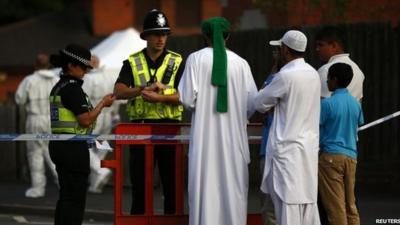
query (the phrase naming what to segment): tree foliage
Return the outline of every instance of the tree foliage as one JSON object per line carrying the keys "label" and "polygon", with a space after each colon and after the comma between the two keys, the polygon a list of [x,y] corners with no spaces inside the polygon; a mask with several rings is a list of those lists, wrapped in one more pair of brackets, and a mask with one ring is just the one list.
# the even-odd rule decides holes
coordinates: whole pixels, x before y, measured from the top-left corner
{"label": "tree foliage", "polygon": [[4,25],[10,23],[16,22],[21,20],[40,15],[45,13],[57,11],[61,10],[71,3],[77,1],[67,0],[0,0],[0,25]]}

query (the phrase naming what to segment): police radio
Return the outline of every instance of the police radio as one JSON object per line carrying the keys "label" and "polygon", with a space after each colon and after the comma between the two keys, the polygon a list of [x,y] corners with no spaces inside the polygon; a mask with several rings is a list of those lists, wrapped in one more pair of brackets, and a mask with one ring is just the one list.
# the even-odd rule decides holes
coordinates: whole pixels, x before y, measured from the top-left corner
{"label": "police radio", "polygon": [[167,68],[164,73],[163,78],[161,82],[162,83],[166,85],[167,84],[168,84],[171,79],[172,75],[174,72],[174,67],[175,63],[171,65],[166,66],[168,67]]}

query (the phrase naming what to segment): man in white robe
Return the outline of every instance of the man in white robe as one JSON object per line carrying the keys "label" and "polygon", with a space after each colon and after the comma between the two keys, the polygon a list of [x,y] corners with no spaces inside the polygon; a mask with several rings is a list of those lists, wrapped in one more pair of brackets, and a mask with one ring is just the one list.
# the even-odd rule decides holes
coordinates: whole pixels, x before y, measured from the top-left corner
{"label": "man in white robe", "polygon": [[253,102],[257,89],[248,62],[229,50],[225,49],[225,41],[229,34],[229,23],[224,18],[210,18],[202,23],[202,29],[209,46],[191,54],[188,58],[184,72],[179,84],[179,98],[183,105],[192,111],[192,118],[191,137],[189,149],[189,225],[245,225],[247,217],[248,167],[250,160],[247,132],[247,119],[254,112]]}
{"label": "man in white robe", "polygon": [[320,225],[317,202],[318,162],[319,140],[320,94],[320,80],[317,71],[305,62],[303,58],[307,43],[307,37],[299,31],[292,30],[285,33],[282,39],[270,42],[271,45],[281,46],[281,55],[285,64],[275,76],[272,82],[259,92],[255,100],[255,106],[258,111],[263,113],[274,107],[274,118],[269,135],[264,172],[261,188],[263,192],[270,194],[274,203],[275,213],[279,225]]}

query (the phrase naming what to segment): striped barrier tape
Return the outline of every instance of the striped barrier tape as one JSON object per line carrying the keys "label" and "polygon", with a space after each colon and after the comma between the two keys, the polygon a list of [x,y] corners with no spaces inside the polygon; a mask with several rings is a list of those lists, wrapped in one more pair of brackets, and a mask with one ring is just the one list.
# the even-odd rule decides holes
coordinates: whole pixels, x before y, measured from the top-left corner
{"label": "striped barrier tape", "polygon": [[48,134],[45,133],[41,134],[0,134],[0,141],[30,141],[37,140],[60,141],[79,141],[100,140],[100,141],[107,140],[166,140],[189,140],[190,136],[188,135],[129,135],[125,134],[95,135],[85,135],[63,134]]}
{"label": "striped barrier tape", "polygon": [[391,114],[387,116],[381,118],[369,123],[358,128],[358,131],[361,131],[377,125],[386,121],[394,118],[400,115],[400,111],[398,111],[396,112]]}
{"label": "striped barrier tape", "polygon": [[[138,135],[118,134],[112,135],[114,134],[106,135],[84,135],[62,134],[43,134],[0,134],[0,141],[32,141],[36,140],[61,141],[84,141],[97,140],[102,141],[107,140],[105,141],[114,140],[161,140],[182,141],[190,141],[190,135]],[[249,136],[249,140],[261,140],[261,136]]]}
{"label": "striped barrier tape", "polygon": [[[98,135],[84,135],[62,134],[0,134],[0,141],[31,141],[35,140],[62,141],[68,140],[69,141],[76,141],[101,140],[99,141],[108,140],[106,141],[113,140],[163,140],[186,141],[190,141],[190,135],[136,135],[120,134]],[[374,121],[362,126],[358,128],[358,131],[362,131],[369,128],[377,125],[386,121],[394,118],[400,115],[400,110],[394,113]],[[248,136],[249,140],[261,140],[262,136]]]}

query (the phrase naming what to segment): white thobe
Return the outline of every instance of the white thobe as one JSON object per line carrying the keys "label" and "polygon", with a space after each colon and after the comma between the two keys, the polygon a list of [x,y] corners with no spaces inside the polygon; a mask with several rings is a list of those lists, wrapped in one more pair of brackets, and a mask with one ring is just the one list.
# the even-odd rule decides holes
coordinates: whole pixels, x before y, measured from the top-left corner
{"label": "white thobe", "polygon": [[251,71],[247,62],[231,51],[227,50],[228,110],[225,114],[216,112],[216,104],[217,88],[211,84],[211,76],[213,61],[213,48],[205,48],[190,55],[187,60],[185,69],[179,84],[179,90],[180,100],[184,106],[192,110],[192,116],[191,137],[189,149],[189,225],[246,225],[247,211],[248,177],[248,164],[250,160],[247,131],[247,119],[254,111],[253,99],[257,91]]}
{"label": "white thobe", "polygon": [[[316,203],[317,199],[318,163],[319,137],[320,97],[320,80],[317,72],[301,58],[290,61],[282,68],[270,84],[260,91],[255,100],[256,108],[259,112],[265,112],[274,107],[274,118],[269,135],[266,158],[261,190],[266,193],[271,193],[275,192],[284,203],[289,204],[299,204]],[[268,187],[266,179],[271,171],[273,171],[272,175],[273,183],[273,191]]]}
{"label": "white thobe", "polygon": [[320,76],[321,82],[321,97],[327,98],[326,97],[331,97],[331,93],[328,88],[327,83],[327,77],[330,66],[336,63],[345,63],[351,66],[353,71],[353,77],[350,83],[347,88],[353,97],[360,101],[362,99],[363,95],[363,84],[365,77],[363,73],[360,69],[355,62],[354,62],[349,58],[349,54],[339,54],[331,57],[329,61],[318,69],[318,72]]}

